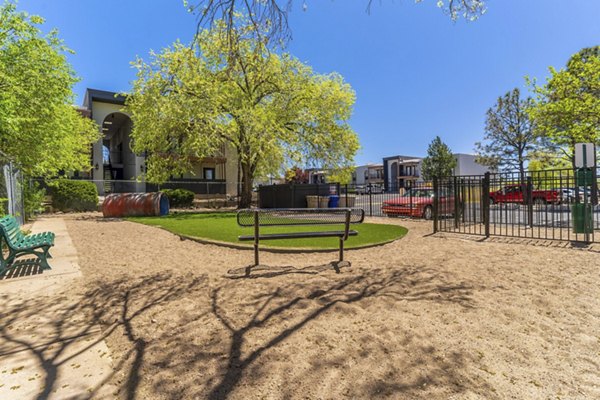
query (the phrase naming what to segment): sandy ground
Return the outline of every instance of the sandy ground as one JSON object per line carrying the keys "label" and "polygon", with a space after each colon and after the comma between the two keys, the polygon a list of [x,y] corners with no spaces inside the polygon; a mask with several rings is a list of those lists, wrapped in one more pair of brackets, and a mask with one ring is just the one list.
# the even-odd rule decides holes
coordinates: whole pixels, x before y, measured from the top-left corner
{"label": "sandy ground", "polygon": [[115,372],[111,381],[118,389],[115,397],[133,399],[227,398],[236,399],[338,399],[342,398],[445,399],[581,399],[600,398],[600,253],[563,248],[469,240],[454,236],[430,235],[430,224],[414,221],[382,220],[407,226],[411,230],[405,238],[385,246],[346,252],[352,266],[337,273],[325,264],[335,259],[336,254],[262,254],[262,262],[270,267],[246,277],[226,274],[228,270],[244,267],[252,262],[252,253],[182,240],[164,230],[122,221],[104,221],[96,215],[67,215],[67,227],[78,252],[83,278],[68,294],[77,300],[91,322],[102,327],[114,361]]}

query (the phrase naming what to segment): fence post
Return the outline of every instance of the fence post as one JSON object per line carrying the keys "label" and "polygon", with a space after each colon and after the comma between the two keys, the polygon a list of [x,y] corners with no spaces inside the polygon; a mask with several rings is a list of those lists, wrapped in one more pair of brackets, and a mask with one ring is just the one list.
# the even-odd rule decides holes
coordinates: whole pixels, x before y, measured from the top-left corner
{"label": "fence post", "polygon": [[320,208],[320,192],[319,183],[316,183],[317,200],[317,206],[315,207]]}
{"label": "fence post", "polygon": [[[433,229],[434,233],[438,233],[438,218],[439,196],[439,187],[438,178],[434,176],[433,179],[433,189],[434,193],[433,202]],[[412,207],[412,200],[411,202],[411,209]]]}
{"label": "fence post", "polygon": [[293,182],[291,185],[291,208],[296,208],[296,199],[295,192],[296,186]]}
{"label": "fence post", "polygon": [[369,187],[369,214],[372,218],[373,214],[373,210],[372,197],[373,194],[372,191],[372,186],[369,182],[368,189]]}
{"label": "fence post", "polygon": [[527,204],[528,212],[528,224],[530,228],[533,228],[533,198],[532,194],[533,190],[533,180],[531,176],[527,176],[526,185]]}
{"label": "fence post", "polygon": [[483,204],[482,203],[483,215],[483,219],[485,228],[485,237],[488,238],[490,237],[490,172],[485,172],[484,176],[481,195]]}
{"label": "fence post", "polygon": [[[345,208],[349,208],[348,199],[348,189],[346,185],[346,190],[344,195],[345,197]],[[356,197],[356,194],[355,195]]]}
{"label": "fence post", "polygon": [[453,180],[453,186],[454,208],[454,224],[455,230],[459,228],[460,219],[459,208],[460,201],[458,194],[458,177],[454,175]]}

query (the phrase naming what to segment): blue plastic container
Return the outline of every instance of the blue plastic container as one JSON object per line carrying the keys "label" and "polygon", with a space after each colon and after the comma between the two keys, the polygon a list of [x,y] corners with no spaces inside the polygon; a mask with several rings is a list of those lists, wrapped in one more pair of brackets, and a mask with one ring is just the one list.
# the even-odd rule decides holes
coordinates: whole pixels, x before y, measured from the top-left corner
{"label": "blue plastic container", "polygon": [[335,208],[339,207],[339,201],[340,197],[337,195],[330,195],[329,198],[329,202],[328,207],[331,208]]}

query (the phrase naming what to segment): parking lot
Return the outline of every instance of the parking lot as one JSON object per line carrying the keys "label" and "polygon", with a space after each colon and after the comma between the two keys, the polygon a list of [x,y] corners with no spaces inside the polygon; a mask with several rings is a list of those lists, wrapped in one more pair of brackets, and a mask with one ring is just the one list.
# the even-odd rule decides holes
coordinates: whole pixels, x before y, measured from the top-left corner
{"label": "parking lot", "polygon": [[[547,239],[576,240],[584,240],[584,234],[573,234],[574,222],[572,212],[573,203],[555,204],[537,204],[530,207],[524,204],[508,203],[491,204],[489,216],[491,234],[509,235],[532,237]],[[458,218],[454,218],[453,208],[439,216],[440,230],[451,231],[459,231],[464,233],[483,234],[485,229],[481,202],[474,201],[464,204]],[[393,193],[356,195],[355,206],[364,209],[367,216],[387,217],[382,210],[383,203],[399,198],[401,194]],[[591,241],[600,240],[600,206],[594,206],[590,209],[591,214],[585,216],[590,222],[592,230],[588,238]],[[413,207],[418,208],[417,198]]]}

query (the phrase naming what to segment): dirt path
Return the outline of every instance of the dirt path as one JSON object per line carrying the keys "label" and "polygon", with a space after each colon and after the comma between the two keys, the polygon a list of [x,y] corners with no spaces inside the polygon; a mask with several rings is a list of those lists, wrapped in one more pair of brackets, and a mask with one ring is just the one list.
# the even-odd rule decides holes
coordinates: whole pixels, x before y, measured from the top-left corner
{"label": "dirt path", "polygon": [[79,255],[84,279],[74,292],[83,295],[89,318],[104,327],[117,370],[111,383],[119,387],[119,398],[156,399],[202,398],[262,399],[313,398],[417,398],[436,399],[459,398],[554,398],[600,398],[600,255],[592,252],[501,243],[480,242],[428,235],[430,224],[391,220],[409,227],[409,234],[399,241],[373,249],[348,251],[347,258],[353,265],[338,274],[322,265],[335,258],[337,254],[262,254],[262,261],[273,268],[248,278],[232,279],[225,271],[249,265],[253,253],[181,240],[167,231],[128,222],[103,220],[94,215],[79,215],[66,221]]}
{"label": "dirt path", "polygon": [[42,270],[36,257],[22,257],[18,259],[19,266],[0,279],[0,399],[56,399],[113,398],[114,387],[105,383],[110,380],[113,369],[101,328],[86,317],[90,313],[82,300],[72,288],[82,284],[77,254],[63,218],[41,218],[32,225],[32,233],[50,231],[56,233],[55,244],[51,251],[53,257],[49,260],[52,270]]}

